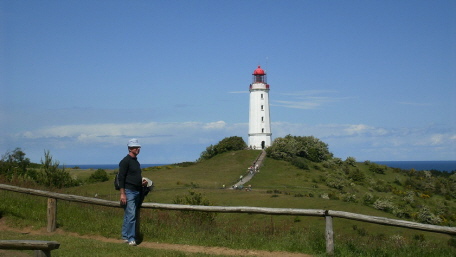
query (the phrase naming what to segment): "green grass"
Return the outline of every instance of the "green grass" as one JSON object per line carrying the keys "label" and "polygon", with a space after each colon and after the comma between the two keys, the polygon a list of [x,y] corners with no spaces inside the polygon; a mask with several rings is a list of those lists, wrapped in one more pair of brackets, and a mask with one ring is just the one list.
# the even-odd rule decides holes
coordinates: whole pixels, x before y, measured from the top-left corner
{"label": "green grass", "polygon": [[[244,173],[261,151],[238,151],[219,155],[209,160],[186,167],[168,166],[145,169],[144,176],[151,178],[155,184],[155,191],[146,197],[146,202],[171,203],[178,197],[188,195],[189,190],[200,193],[214,205],[225,206],[246,206],[336,210],[390,218],[397,218],[393,213],[381,211],[362,203],[361,199],[364,194],[371,193],[378,197],[389,196],[394,197],[390,193],[378,192],[372,189],[376,181],[382,180],[386,183],[394,183],[396,179],[404,180],[404,176],[390,169],[384,174],[375,174],[368,171],[366,164],[358,163],[356,167],[369,176],[364,182],[347,184],[342,191],[330,187],[323,181],[332,171],[321,164],[309,163],[310,170],[302,170],[282,161],[267,159],[260,171],[249,183],[254,188],[250,192],[238,190],[222,190],[222,185],[231,186]],[[324,230],[325,224],[323,218],[240,214],[218,214],[213,222],[200,222],[176,211],[166,211],[142,209],[141,231],[145,242],[149,241],[182,244],[227,247],[235,249],[249,249],[297,252],[324,256],[325,251]],[[456,256],[456,249],[447,244],[453,238],[447,235],[334,218],[335,243],[336,256]],[[110,208],[62,201],[58,201],[58,227],[66,231],[74,232],[84,235],[99,235],[110,238],[118,238],[123,212],[120,208]],[[0,191],[0,217],[4,217],[9,226],[42,228],[46,226],[46,199],[12,192]],[[115,171],[107,171],[112,176],[110,181],[61,190],[59,192],[93,197],[96,193],[101,198],[115,201],[119,200],[119,193],[113,189],[113,180]],[[437,195],[427,199],[416,199],[420,204],[424,203],[431,206],[445,203],[450,211],[455,205],[454,201],[446,201]],[[357,201],[349,202],[342,200],[343,194],[352,194],[357,196]],[[330,200],[320,198],[323,193],[331,196]],[[398,190],[407,190],[402,185],[396,185]],[[91,174],[86,171],[83,175],[87,177]]]}
{"label": "green grass", "polygon": [[[212,256],[208,254],[198,253],[187,253],[179,251],[166,250],[137,247],[131,247],[121,243],[116,243],[104,242],[97,240],[74,237],[75,236],[59,235],[33,235],[7,231],[3,231],[0,235],[0,240],[33,240],[56,241],[60,243],[59,249],[51,251],[51,256],[56,257],[82,257],[84,256],[91,257],[95,256],[100,257],[109,257],[113,256],[120,257],[146,256],[155,257],[199,257]],[[21,254],[29,254],[29,256],[33,256],[34,252],[29,250],[20,251],[14,250],[5,251],[5,255],[0,254],[0,256],[15,256]]]}

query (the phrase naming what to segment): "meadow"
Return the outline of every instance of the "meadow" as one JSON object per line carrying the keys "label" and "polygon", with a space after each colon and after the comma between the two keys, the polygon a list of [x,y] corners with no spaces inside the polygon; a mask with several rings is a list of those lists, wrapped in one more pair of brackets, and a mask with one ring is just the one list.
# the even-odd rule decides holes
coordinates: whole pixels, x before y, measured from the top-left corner
{"label": "meadow", "polygon": [[[390,192],[374,191],[368,181],[381,181],[387,185],[395,185],[396,190],[406,191],[405,185],[398,185],[397,181],[405,181],[405,175],[389,168],[382,174],[369,171],[369,164],[355,163],[357,169],[368,177],[363,183],[350,183],[341,189],[328,182],[331,169],[320,163],[309,163],[309,169],[299,169],[288,163],[267,158],[260,170],[249,183],[252,187],[252,191],[226,189],[236,182],[240,175],[244,175],[253,160],[259,155],[260,151],[246,150],[225,153],[192,165],[170,165],[144,169],[143,175],[153,180],[155,185],[154,191],[146,197],[145,202],[168,203],[191,201],[205,202],[217,206],[242,206],[336,210],[397,219],[397,213],[376,209],[362,200],[365,195],[372,194],[378,198],[392,197]],[[141,213],[141,224],[142,242],[156,242],[185,245],[192,245],[301,253],[317,256],[326,256],[324,233],[325,223],[322,217],[277,216],[254,214],[214,214],[143,209]],[[335,243],[335,256],[456,256],[455,238],[448,235],[340,219],[334,219]],[[123,212],[121,208],[112,208],[62,201],[58,201],[58,228],[63,231],[118,240]],[[38,230],[46,227],[46,198],[1,191],[0,220],[10,227]],[[50,234],[48,238],[63,242],[61,248],[53,252],[53,256],[70,256],[67,250],[78,256],[112,256],[110,243],[102,243],[98,246],[85,248],[77,246],[86,244],[84,239],[72,240]],[[113,180],[116,170],[109,170],[110,181],[56,190],[56,192],[101,198],[116,201],[119,197],[113,186]],[[126,251],[135,256],[184,256],[180,252],[170,251],[143,255],[141,247],[125,250],[125,245],[114,244],[113,251],[121,256]],[[416,202],[426,201],[429,206],[446,204],[449,210],[454,210],[455,202],[436,195],[428,198],[418,198]],[[71,175],[83,180],[91,175],[94,170],[70,170]],[[2,234],[1,239],[12,238],[18,236],[14,234]]]}

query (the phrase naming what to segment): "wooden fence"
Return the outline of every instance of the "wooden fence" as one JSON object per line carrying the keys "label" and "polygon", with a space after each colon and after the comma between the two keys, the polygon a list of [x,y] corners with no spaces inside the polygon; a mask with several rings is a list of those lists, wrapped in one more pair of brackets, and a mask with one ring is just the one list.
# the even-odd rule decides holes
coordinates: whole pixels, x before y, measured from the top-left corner
{"label": "wooden fence", "polygon": [[[141,208],[168,210],[212,212],[227,213],[244,213],[255,214],[278,215],[307,216],[311,216],[324,217],[326,222],[325,236],[326,242],[326,251],[329,255],[334,253],[334,234],[332,222],[334,217],[354,220],[390,226],[402,227],[407,228],[426,231],[441,233],[452,235],[456,235],[456,227],[441,226],[424,224],[407,221],[374,216],[365,215],[340,211],[313,209],[272,208],[240,206],[207,206],[185,205],[172,204],[150,203],[143,203]],[[110,201],[101,199],[72,195],[51,192],[39,190],[18,187],[4,184],[0,184],[0,189],[10,191],[45,197],[48,197],[47,216],[48,221],[47,226],[48,232],[52,232],[56,229],[57,211],[57,199],[82,203],[121,208],[119,201]]]}

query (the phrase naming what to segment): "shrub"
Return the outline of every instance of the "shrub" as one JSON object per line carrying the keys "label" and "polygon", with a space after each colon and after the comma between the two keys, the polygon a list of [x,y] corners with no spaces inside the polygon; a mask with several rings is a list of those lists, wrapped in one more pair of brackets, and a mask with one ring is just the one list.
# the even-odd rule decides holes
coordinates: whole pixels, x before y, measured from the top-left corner
{"label": "shrub", "polygon": [[292,164],[298,168],[301,169],[305,170],[309,170],[309,167],[307,163],[306,164],[306,159],[301,157],[296,157],[292,159],[291,164]]}
{"label": "shrub", "polygon": [[323,199],[329,200],[330,199],[328,194],[326,193],[324,193],[319,196]]}
{"label": "shrub", "polygon": [[325,182],[327,186],[333,188],[341,190],[345,187],[345,181],[342,177],[335,174],[328,174],[326,177]]}
{"label": "shrub", "polygon": [[348,178],[356,182],[360,182],[364,181],[366,176],[364,172],[357,168],[350,170],[348,174]]}
{"label": "shrub", "polygon": [[347,157],[345,161],[345,165],[346,164],[350,166],[356,167],[356,159],[353,157]]}
{"label": "shrub", "polygon": [[107,172],[103,169],[98,169],[93,173],[92,173],[88,179],[88,182],[91,183],[104,182],[109,180],[109,178]]}
{"label": "shrub", "polygon": [[383,165],[380,165],[375,163],[371,163],[369,167],[369,170],[375,173],[381,174],[385,174],[385,172],[387,169],[387,167]]}
{"label": "shrub", "polygon": [[442,219],[432,213],[427,206],[423,206],[418,213],[416,217],[419,222],[427,224],[431,224],[436,225],[441,223],[442,221]]}
{"label": "shrub", "polygon": [[378,199],[374,202],[373,207],[376,209],[388,212],[391,212],[395,207],[393,203],[388,199]]}
{"label": "shrub", "polygon": [[374,203],[376,199],[375,198],[371,193],[365,193],[362,199],[364,204],[366,205],[370,205]]}
{"label": "shrub", "polygon": [[404,201],[408,204],[413,204],[415,201],[415,192],[411,191],[407,191],[406,194],[407,195],[403,197],[403,201]]}
{"label": "shrub", "polygon": [[41,160],[41,166],[40,171],[37,176],[37,182],[48,187],[53,187],[60,188],[67,187],[76,186],[80,184],[77,180],[72,179],[69,172],[65,171],[65,166],[61,170],[59,167],[59,162],[53,160],[51,155],[49,151],[45,151],[44,155],[44,159]]}
{"label": "shrub", "polygon": [[[180,218],[184,220],[184,222],[198,224],[196,225],[201,225],[207,223],[212,223],[215,219],[217,213],[211,212],[184,211],[180,211]],[[201,194],[190,190],[187,196],[177,196],[173,202],[175,204],[191,205],[195,205],[212,206],[213,204]]]}
{"label": "shrub", "polygon": [[401,218],[411,218],[412,216],[413,211],[410,206],[407,206],[403,207],[398,207],[393,210],[393,214],[398,217]]}
{"label": "shrub", "polygon": [[233,137],[229,137],[225,138],[215,145],[211,145],[207,147],[205,151],[202,152],[198,161],[206,160],[211,158],[219,154],[226,152],[233,151],[242,150],[247,148],[247,146],[242,137],[234,136]]}
{"label": "shrub", "polygon": [[30,165],[30,159],[25,157],[26,153],[22,152],[21,148],[17,148],[11,152],[9,150],[1,157],[0,162],[0,175],[4,176],[9,182],[15,177],[26,177],[31,175],[27,173],[27,169]]}
{"label": "shrub", "polygon": [[312,136],[305,137],[288,135],[283,138],[276,138],[271,146],[266,149],[266,151],[269,157],[280,160],[291,161],[296,157],[301,157],[309,160],[315,162],[321,162],[332,158],[333,154],[329,152],[327,144]]}
{"label": "shrub", "polygon": [[381,192],[391,192],[393,188],[392,186],[385,181],[383,180],[373,180],[372,182],[371,180],[372,186],[376,191]]}
{"label": "shrub", "polygon": [[333,161],[331,160],[327,160],[323,162],[322,165],[323,167],[328,169],[336,167],[335,166],[335,165]]}
{"label": "shrub", "polygon": [[355,194],[345,194],[342,196],[342,200],[345,202],[351,202],[356,203],[358,202]]}

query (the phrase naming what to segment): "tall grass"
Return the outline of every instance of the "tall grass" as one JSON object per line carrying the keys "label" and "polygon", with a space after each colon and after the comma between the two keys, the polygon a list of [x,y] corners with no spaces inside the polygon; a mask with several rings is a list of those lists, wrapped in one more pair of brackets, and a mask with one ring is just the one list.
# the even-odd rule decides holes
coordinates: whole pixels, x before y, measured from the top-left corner
{"label": "tall grass", "polygon": [[[214,221],[201,224],[188,219],[182,219],[182,212],[142,209],[141,214],[141,232],[143,241],[163,242],[167,243],[225,247],[236,249],[255,249],[260,250],[298,252],[317,255],[325,255],[324,220],[316,217],[298,217],[240,214],[219,214]],[[379,225],[366,229],[364,222],[341,231],[340,226],[335,226],[336,242],[335,252],[337,256],[454,256],[456,250],[447,245],[448,236],[417,232],[409,236],[402,229],[388,230]],[[121,209],[58,201],[58,228],[84,235],[99,235],[110,238],[119,238],[122,215]],[[4,200],[0,205],[1,215],[6,217],[9,225],[22,227],[27,226],[44,227],[46,204],[40,198],[16,193],[2,191],[1,195]],[[447,240],[429,240],[433,237]],[[17,205],[26,207],[18,211]],[[63,242],[68,245],[72,242]]]}

